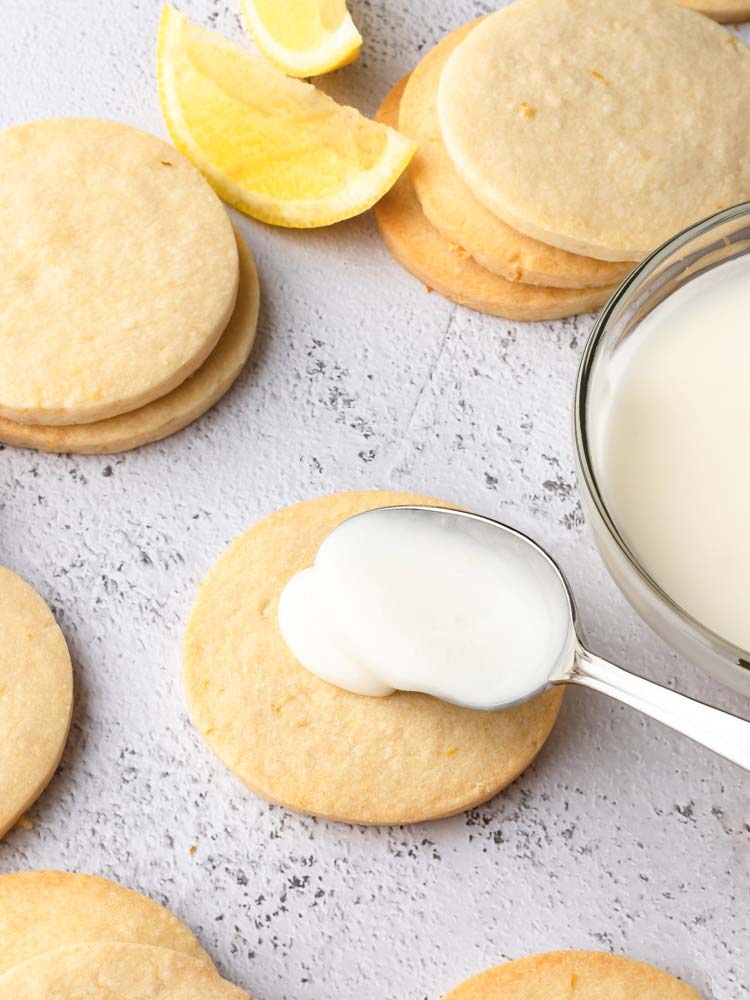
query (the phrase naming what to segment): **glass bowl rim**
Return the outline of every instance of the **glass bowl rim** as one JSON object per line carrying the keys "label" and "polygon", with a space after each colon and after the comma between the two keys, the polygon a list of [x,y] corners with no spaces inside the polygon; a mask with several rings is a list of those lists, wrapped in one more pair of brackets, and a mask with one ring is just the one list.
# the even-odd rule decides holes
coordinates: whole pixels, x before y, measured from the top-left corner
{"label": "glass bowl rim", "polygon": [[574,441],[579,470],[583,480],[582,485],[602,522],[609,538],[649,592],[675,615],[715,653],[729,659],[750,675],[750,656],[748,652],[707,627],[683,608],[654,580],[626,543],[604,501],[591,459],[586,409],[594,364],[599,356],[601,346],[623,302],[633,291],[637,291],[653,273],[675,253],[688,245],[694,240],[729,222],[745,218],[750,222],[750,200],[720,211],[686,228],[666,242],[638,265],[616,290],[598,317],[589,335],[579,365],[574,396]]}

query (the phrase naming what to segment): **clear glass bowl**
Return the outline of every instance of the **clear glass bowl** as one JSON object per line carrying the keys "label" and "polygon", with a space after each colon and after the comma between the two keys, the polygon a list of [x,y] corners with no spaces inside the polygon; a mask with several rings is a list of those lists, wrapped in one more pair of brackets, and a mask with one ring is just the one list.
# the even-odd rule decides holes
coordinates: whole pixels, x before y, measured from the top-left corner
{"label": "clear glass bowl", "polygon": [[584,512],[605,563],[617,585],[644,620],[676,650],[735,689],[750,695],[750,651],[740,649],[709,629],[684,610],[653,579],[630,550],[603,499],[595,457],[590,446],[593,431],[602,413],[611,360],[618,347],[650,312],[668,296],[698,276],[726,261],[750,254],[750,202],[717,213],[674,237],[637,267],[614,294],[596,322],[586,346],[579,370],[575,399],[574,426],[577,469]]}

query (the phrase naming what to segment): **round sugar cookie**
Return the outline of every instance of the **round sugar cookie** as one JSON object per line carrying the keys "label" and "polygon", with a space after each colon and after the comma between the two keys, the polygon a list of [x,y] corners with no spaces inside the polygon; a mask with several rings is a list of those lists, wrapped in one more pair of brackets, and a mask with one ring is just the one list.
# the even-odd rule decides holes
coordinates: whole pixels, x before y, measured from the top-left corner
{"label": "round sugar cookie", "polygon": [[608,260],[639,260],[677,232],[713,212],[750,198],[750,131],[747,127],[747,108],[750,103],[750,52],[718,25],[668,0],[520,0],[487,17],[451,54],[441,76],[438,98],[439,119],[445,144],[456,169],[478,199],[503,220],[526,235],[569,251]]}
{"label": "round sugar cookie", "polygon": [[100,454],[122,452],[162,439],[182,429],[209,410],[228,390],[244,366],[255,339],[260,297],[257,274],[251,253],[237,230],[240,274],[238,292],[232,316],[217,345],[198,370],[171,392],[133,411],[95,422],[54,427],[20,423],[0,417],[0,442],[14,446],[52,452]]}
{"label": "round sugar cookie", "polygon": [[[395,259],[430,290],[435,290],[450,300],[475,310],[513,320],[530,321],[552,320],[597,309],[605,303],[616,286],[586,289],[560,289],[510,281],[481,267],[462,247],[446,239],[427,220],[421,208],[409,176],[405,173],[375,207],[375,217],[383,240]],[[387,96],[378,113],[378,120],[397,127],[399,101],[406,81],[402,80]]]}
{"label": "round sugar cookie", "polygon": [[70,725],[73,700],[73,677],[70,657],[65,639],[45,601],[22,579],[6,568],[0,567],[0,729],[0,838],[13,827],[49,783],[61,758]]}
{"label": "round sugar cookie", "polygon": [[213,349],[232,314],[238,283],[237,245],[225,208],[196,168],[164,140],[118,123],[89,119],[51,119],[10,128],[0,133],[0,415],[26,423],[61,424],[91,422],[135,409],[172,390],[197,369]]}
{"label": "round sugar cookie", "polygon": [[609,953],[582,951],[559,951],[526,957],[497,966],[475,976],[448,993],[442,1000],[572,1000],[652,1000],[702,1000],[695,990],[661,970],[641,962]]}
{"label": "round sugar cookie", "polygon": [[165,948],[129,943],[96,942],[83,944],[51,951],[14,967],[0,978],[0,1000],[249,1000],[248,993],[220,978],[211,963]]}
{"label": "round sugar cookie", "polygon": [[284,642],[277,623],[278,599],[290,577],[313,563],[319,545],[335,526],[351,515],[380,506],[437,502],[418,495],[376,491],[338,494],[298,504],[263,519],[230,544],[200,588],[189,617],[183,648],[184,677],[190,714],[211,749],[250,789],[289,808],[335,820],[359,824],[404,824],[448,816],[482,803],[513,781],[536,756],[557,718],[562,696],[556,688],[530,702],[502,712],[482,712],[459,708],[422,694],[398,692],[384,699],[357,695],[324,682],[298,664]]}
{"label": "round sugar cookie", "polygon": [[167,948],[210,963],[209,958],[191,932],[170,912],[153,900],[101,877],[56,871],[24,871],[0,876],[0,977],[12,967],[52,950],[88,942],[104,941],[151,945]]}
{"label": "round sugar cookie", "polygon": [[480,22],[475,21],[449,34],[422,59],[410,76],[400,103],[398,128],[418,143],[417,151],[409,166],[409,174],[426,219],[450,242],[463,248],[483,267],[510,280],[555,287],[582,288],[611,285],[621,281],[632,268],[632,263],[615,263],[601,261],[560,250],[523,235],[505,224],[475,197],[456,171],[442,139],[437,109],[438,87],[444,65],[453,51]]}
{"label": "round sugar cookie", "polygon": [[740,22],[750,19],[750,0],[676,0],[681,4],[721,22]]}

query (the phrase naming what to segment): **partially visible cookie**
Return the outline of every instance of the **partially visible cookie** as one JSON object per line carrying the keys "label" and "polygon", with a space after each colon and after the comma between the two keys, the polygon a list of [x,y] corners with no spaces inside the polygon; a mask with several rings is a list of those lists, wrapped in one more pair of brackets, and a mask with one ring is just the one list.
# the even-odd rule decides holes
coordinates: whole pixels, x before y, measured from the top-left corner
{"label": "partially visible cookie", "polygon": [[248,994],[219,977],[213,966],[205,961],[163,948],[145,945],[99,942],[74,946],[49,952],[16,966],[0,978],[0,1000],[249,1000]]}
{"label": "partially visible cookie", "polygon": [[184,678],[190,715],[211,749],[249,788],[296,811],[357,824],[403,824],[449,816],[482,803],[513,781],[534,760],[554,725],[563,696],[557,688],[521,706],[498,712],[471,711],[419,694],[400,692],[381,698],[356,695],[321,680],[298,664],[281,637],[277,619],[279,598],[289,578],[312,563],[322,541],[343,519],[378,506],[437,502],[419,495],[375,491],[337,494],[298,504],[262,519],[229,546],[200,587],[189,617],[183,648]]}
{"label": "partially visible cookie", "polygon": [[89,942],[106,941],[150,945],[169,948],[210,964],[210,959],[191,932],[170,912],[153,900],[101,877],[57,871],[25,871],[0,876],[0,977],[13,967],[55,949]]}
{"label": "partially visible cookie", "polygon": [[747,108],[750,103],[750,52],[718,25],[668,0],[524,0],[502,8],[484,19],[449,56],[439,82],[438,108],[442,137],[456,170],[478,199],[514,229],[562,249],[610,261],[639,260],[681,230],[719,210],[750,198],[750,131],[747,127]]}
{"label": "partially visible cookie", "polygon": [[[65,746],[72,713],[73,683],[71,660],[65,640],[47,604],[26,582],[6,568],[0,566],[0,838],[8,831],[39,796],[54,774]],[[0,956],[4,948],[0,935]]]}
{"label": "partially visible cookie", "polygon": [[[579,290],[546,287],[510,281],[481,267],[462,247],[449,241],[428,222],[419,203],[409,176],[405,173],[375,207],[375,216],[382,238],[395,259],[430,290],[434,290],[453,301],[478,311],[514,320],[549,320],[594,310],[602,306],[613,292],[615,286]],[[390,91],[378,112],[379,120],[397,127],[399,102],[406,83],[405,78]]]}
{"label": "partially visible cookie", "polygon": [[509,280],[554,287],[585,288],[606,286],[621,281],[632,269],[633,264],[606,262],[564,251],[523,235],[504,223],[478,200],[457,173],[443,142],[437,110],[438,88],[443,67],[453,51],[480,22],[475,21],[449,34],[422,59],[410,76],[400,103],[398,129],[418,143],[417,151],[408,168],[410,177],[427,220],[451,243],[464,249],[484,268]]}
{"label": "partially visible cookie", "polygon": [[54,452],[100,454],[122,452],[162,439],[182,429],[211,408],[227,391],[243,368],[255,339],[260,297],[257,274],[251,253],[239,231],[235,229],[239,256],[240,273],[237,297],[231,318],[216,347],[196,372],[171,392],[135,410],[95,422],[54,427],[37,424],[24,424],[0,417],[0,441],[13,446]]}
{"label": "partially visible cookie", "polygon": [[681,4],[722,22],[738,22],[750,19],[750,0],[676,0]]}
{"label": "partially visible cookie", "polygon": [[581,951],[560,951],[526,957],[497,966],[475,976],[448,993],[443,1000],[687,1000],[702,1000],[695,990],[661,970],[641,962],[608,953]]}

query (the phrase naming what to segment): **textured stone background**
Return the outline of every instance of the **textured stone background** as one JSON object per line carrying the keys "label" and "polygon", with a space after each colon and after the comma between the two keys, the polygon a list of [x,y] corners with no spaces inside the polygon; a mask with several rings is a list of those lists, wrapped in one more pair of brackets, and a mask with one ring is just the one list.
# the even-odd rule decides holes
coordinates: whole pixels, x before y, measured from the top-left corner
{"label": "textured stone background", "polygon": [[[0,454],[0,559],[32,582],[52,603],[75,655],[77,691],[75,720],[63,767],[33,812],[34,830],[16,830],[0,846],[0,871],[46,866],[98,872],[164,900],[197,931],[225,973],[263,1000],[340,998],[434,1000],[465,977],[503,959],[558,947],[610,948],[659,964],[716,1000],[746,998],[750,969],[750,782],[740,770],[595,694],[570,692],[559,725],[537,763],[502,797],[473,813],[411,829],[353,829],[292,815],[249,794],[211,757],[187,720],[180,682],[179,645],[194,588],[228,541],[265,512],[312,495],[354,487],[408,489],[437,494],[522,527],[548,546],[569,573],[595,648],[648,676],[747,715],[748,702],[719,687],[673,654],[641,624],[609,581],[582,520],[573,472],[569,429],[572,382],[591,318],[525,326],[473,314],[430,294],[390,261],[368,216],[323,232],[277,232],[245,220],[241,223],[258,260],[264,297],[257,350],[233,392],[202,421],[166,442],[116,458],[56,457],[6,449]],[[0,123],[57,115],[109,116],[164,135],[154,81],[157,0],[1,0]],[[332,92],[371,113],[391,83],[448,30],[494,6],[477,0],[352,0],[351,7],[367,41],[360,62],[324,83]],[[235,1],[183,0],[182,8],[197,20],[241,39]]]}

